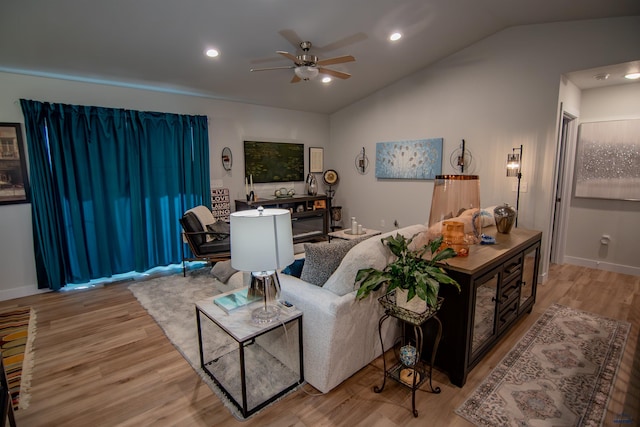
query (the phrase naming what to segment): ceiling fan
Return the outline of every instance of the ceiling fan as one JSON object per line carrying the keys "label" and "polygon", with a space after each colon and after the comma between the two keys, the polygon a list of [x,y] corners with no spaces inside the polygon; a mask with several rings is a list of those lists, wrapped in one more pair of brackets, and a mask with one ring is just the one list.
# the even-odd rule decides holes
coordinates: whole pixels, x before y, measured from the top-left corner
{"label": "ceiling fan", "polygon": [[315,55],[308,53],[313,44],[308,41],[303,41],[298,44],[302,50],[301,55],[296,55],[283,51],[277,51],[278,54],[292,61],[295,64],[288,66],[261,68],[254,68],[250,70],[251,72],[284,69],[293,69],[295,74],[290,83],[296,83],[300,81],[307,81],[313,79],[320,73],[325,74],[342,79],[347,79],[351,77],[351,74],[327,68],[324,66],[356,61],[352,55],[347,55],[320,60]]}

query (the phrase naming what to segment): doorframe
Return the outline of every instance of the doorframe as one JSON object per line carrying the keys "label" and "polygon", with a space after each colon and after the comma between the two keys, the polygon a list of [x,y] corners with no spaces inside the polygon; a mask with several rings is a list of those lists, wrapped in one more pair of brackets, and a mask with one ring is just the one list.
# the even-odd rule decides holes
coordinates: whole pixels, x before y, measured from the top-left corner
{"label": "doorframe", "polygon": [[[550,263],[564,264],[568,228],[569,214],[571,203],[577,141],[578,116],[565,110],[561,102],[556,151],[556,163],[553,189],[551,235],[548,255]],[[560,181],[561,188],[557,188]]]}

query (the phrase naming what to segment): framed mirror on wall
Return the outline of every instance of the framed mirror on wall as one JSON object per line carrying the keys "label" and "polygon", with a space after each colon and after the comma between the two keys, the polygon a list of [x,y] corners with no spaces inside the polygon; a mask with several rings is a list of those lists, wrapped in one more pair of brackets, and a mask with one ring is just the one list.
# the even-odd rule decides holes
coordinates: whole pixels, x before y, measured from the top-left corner
{"label": "framed mirror on wall", "polygon": [[24,148],[20,123],[0,123],[0,205],[25,203],[29,203],[29,191],[28,178],[24,153]]}
{"label": "framed mirror on wall", "polygon": [[227,171],[231,171],[233,162],[233,159],[231,149],[228,147],[224,147],[222,151],[221,159],[223,168]]}

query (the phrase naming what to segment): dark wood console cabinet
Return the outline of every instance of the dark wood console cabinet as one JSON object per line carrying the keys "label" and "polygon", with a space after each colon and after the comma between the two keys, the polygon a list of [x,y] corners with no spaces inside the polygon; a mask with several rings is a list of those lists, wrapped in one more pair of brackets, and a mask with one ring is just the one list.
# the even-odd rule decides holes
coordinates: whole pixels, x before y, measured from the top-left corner
{"label": "dark wood console cabinet", "polygon": [[[468,373],[522,316],[531,312],[536,296],[538,270],[540,255],[541,232],[515,228],[508,234],[497,233],[494,227],[484,233],[496,237],[496,245],[477,245],[471,246],[469,257],[449,259],[445,268],[453,278],[457,280],[462,289],[459,294],[452,286],[442,286],[439,294],[445,298],[444,303],[438,315],[443,325],[443,334],[437,354],[436,366],[449,374],[450,381],[461,388],[465,384]],[[425,349],[422,354],[431,354],[430,349]],[[429,334],[429,330],[425,329],[425,334]]]}
{"label": "dark wood console cabinet", "polygon": [[315,196],[297,196],[282,198],[262,199],[252,202],[248,202],[244,200],[235,200],[235,211],[251,209],[255,209],[262,205],[265,209],[274,208],[287,209],[291,211],[292,223],[292,230],[294,243],[321,239],[325,240],[329,231],[329,201],[326,195],[319,195]]}

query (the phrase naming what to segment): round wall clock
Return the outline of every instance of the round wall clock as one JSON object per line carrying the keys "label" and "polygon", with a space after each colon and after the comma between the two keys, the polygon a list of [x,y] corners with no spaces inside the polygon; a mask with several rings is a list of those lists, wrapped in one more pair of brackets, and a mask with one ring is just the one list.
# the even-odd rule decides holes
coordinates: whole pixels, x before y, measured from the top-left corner
{"label": "round wall clock", "polygon": [[323,177],[325,184],[331,186],[335,185],[339,182],[339,178],[338,174],[335,170],[331,169],[329,169],[324,172]]}

